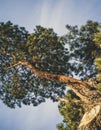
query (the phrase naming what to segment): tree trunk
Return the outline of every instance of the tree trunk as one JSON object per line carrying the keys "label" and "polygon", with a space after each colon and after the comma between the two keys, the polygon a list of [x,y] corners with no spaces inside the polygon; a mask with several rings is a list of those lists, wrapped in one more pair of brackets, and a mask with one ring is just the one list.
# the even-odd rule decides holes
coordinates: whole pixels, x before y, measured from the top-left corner
{"label": "tree trunk", "polygon": [[101,118],[101,96],[97,89],[96,90],[95,86],[86,81],[82,81],[66,75],[61,75],[53,74],[45,72],[38,70],[31,65],[30,63],[23,61],[19,61],[18,64],[16,64],[12,66],[9,68],[7,69],[13,68],[11,67],[15,67],[19,65],[25,66],[29,68],[33,74],[37,75],[40,78],[44,78],[48,80],[58,81],[66,84],[66,86],[70,87],[75,94],[82,100],[84,109],[85,109],[85,113],[82,119],[81,120],[80,124],[78,128],[78,130],[100,130],[101,128],[101,120],[100,122]]}

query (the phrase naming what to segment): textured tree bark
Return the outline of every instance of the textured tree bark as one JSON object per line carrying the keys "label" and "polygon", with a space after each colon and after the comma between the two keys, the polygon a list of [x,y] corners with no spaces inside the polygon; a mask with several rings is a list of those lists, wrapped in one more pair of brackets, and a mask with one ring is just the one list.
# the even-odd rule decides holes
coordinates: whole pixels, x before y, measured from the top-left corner
{"label": "textured tree bark", "polygon": [[[78,130],[80,130],[81,129],[82,130],[84,126],[84,127],[87,126],[98,115],[101,109],[101,106],[100,105],[97,105],[91,109],[89,112],[87,112],[83,115],[83,117],[79,125]],[[85,128],[84,129],[85,129]]]}

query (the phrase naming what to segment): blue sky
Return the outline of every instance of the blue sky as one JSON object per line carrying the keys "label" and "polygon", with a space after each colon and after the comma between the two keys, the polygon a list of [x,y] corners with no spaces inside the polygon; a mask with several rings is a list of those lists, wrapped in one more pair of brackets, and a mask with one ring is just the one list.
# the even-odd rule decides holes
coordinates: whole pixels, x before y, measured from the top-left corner
{"label": "blue sky", "polygon": [[101,0],[8,0],[0,0],[0,20],[3,21],[11,20],[13,23],[18,24],[21,26],[25,26],[28,31],[32,32],[36,25],[40,25],[40,24],[46,27],[53,27],[56,33],[62,34],[66,32],[65,25],[68,24],[75,25],[79,25],[83,24],[89,19],[97,21],[101,21],[101,14],[100,16],[101,8]]}
{"label": "blue sky", "polygon": [[[96,21],[101,22],[101,0],[0,0],[0,21],[1,21],[5,22],[9,20],[13,22],[15,24],[26,27],[26,29],[30,32],[32,32],[36,25],[41,25],[45,27],[50,27],[54,28],[54,31],[60,35],[66,34],[66,30],[65,26],[66,24],[75,25],[80,25],[85,24],[86,21],[90,19]],[[36,107],[29,106],[15,109],[14,110],[6,107],[1,101],[0,103],[0,130],[56,130],[56,124],[62,120],[62,119],[58,112],[57,104],[50,102],[52,101],[47,101],[47,103],[44,103]]]}

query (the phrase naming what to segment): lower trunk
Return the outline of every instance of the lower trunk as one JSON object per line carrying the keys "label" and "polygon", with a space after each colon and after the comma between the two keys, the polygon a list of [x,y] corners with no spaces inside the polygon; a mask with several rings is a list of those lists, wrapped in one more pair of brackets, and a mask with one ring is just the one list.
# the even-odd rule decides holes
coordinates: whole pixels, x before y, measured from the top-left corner
{"label": "lower trunk", "polygon": [[82,118],[79,125],[78,130],[101,130],[101,104],[99,104],[95,106],[94,107],[92,103],[92,108],[86,112],[85,113]]}

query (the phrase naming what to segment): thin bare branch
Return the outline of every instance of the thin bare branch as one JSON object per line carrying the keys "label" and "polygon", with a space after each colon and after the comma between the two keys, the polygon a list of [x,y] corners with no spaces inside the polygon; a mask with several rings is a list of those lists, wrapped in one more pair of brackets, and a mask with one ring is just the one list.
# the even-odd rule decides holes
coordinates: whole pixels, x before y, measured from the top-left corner
{"label": "thin bare branch", "polygon": [[21,64],[18,63],[16,64],[15,64],[9,67],[5,70],[5,72]]}

